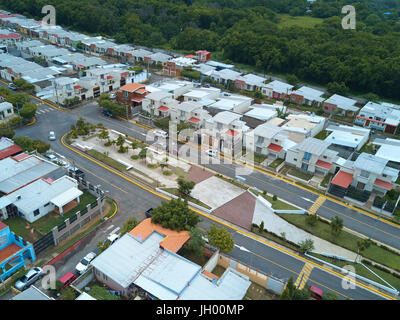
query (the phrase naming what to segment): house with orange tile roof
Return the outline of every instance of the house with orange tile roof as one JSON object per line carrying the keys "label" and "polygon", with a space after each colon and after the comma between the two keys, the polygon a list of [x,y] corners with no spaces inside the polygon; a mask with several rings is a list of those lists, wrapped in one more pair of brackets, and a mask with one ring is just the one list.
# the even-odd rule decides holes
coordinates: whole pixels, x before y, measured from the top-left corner
{"label": "house with orange tile roof", "polygon": [[180,250],[190,238],[189,231],[177,231],[164,228],[159,224],[153,224],[150,218],[144,220],[136,227],[114,243],[91,262],[95,278],[100,282],[113,290],[119,291],[123,295],[127,297],[135,296],[139,292],[144,292],[146,296],[152,299],[169,300],[239,300],[243,298],[250,284],[248,277],[229,267],[221,277],[217,277],[200,266],[178,254]]}
{"label": "house with orange tile roof", "polygon": [[136,83],[128,83],[119,88],[119,89],[116,93],[116,99],[118,103],[124,105],[128,106],[128,116],[130,116],[134,113],[140,111],[142,106],[142,101],[150,92],[146,88],[146,84]]}

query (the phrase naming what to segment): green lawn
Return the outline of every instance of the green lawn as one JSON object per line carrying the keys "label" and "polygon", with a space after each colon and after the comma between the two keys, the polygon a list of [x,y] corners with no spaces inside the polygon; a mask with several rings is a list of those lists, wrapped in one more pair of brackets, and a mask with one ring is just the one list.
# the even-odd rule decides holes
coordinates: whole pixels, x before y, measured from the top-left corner
{"label": "green lawn", "polygon": [[258,153],[254,153],[254,162],[258,163],[262,163],[267,157],[268,156],[257,154]]}
{"label": "green lawn", "polygon": [[167,192],[176,196],[180,196],[182,198],[194,203],[203,207],[207,209],[211,209],[211,207],[197,199],[194,198],[190,196],[184,197],[181,195],[179,193],[177,188],[163,188],[163,190]]}
{"label": "green lawn", "polygon": [[39,239],[42,235],[33,228],[31,224],[21,217],[16,217],[14,218],[10,218],[4,221],[10,228],[10,230],[27,241],[31,243],[32,243]]}
{"label": "green lawn", "polygon": [[279,198],[275,201],[274,202],[273,197],[266,195],[265,195],[261,192],[256,192],[255,190],[251,189],[249,191],[256,195],[260,195],[265,198],[265,199],[271,203],[273,209],[278,210],[299,210],[298,208],[291,205],[283,201],[279,200]]}
{"label": "green lawn", "polygon": [[95,201],[96,197],[91,194],[87,191],[83,191],[83,193],[80,197],[80,203],[74,208],[69,211],[64,213],[63,216],[53,211],[36,221],[31,225],[38,230],[44,234],[46,234],[50,231],[55,227],[63,223],[66,219],[71,217],[77,212],[83,210],[89,204]]}
{"label": "green lawn", "polygon": [[297,177],[303,180],[309,181],[313,176],[312,174],[304,172],[296,168],[290,168],[287,174]]}
{"label": "green lawn", "polygon": [[275,169],[276,168],[283,162],[284,162],[284,159],[281,159],[279,158],[275,160],[268,166]]}
{"label": "green lawn", "polygon": [[265,238],[273,241],[280,244],[297,252],[299,252],[299,246],[296,245],[291,243],[284,239],[270,232],[266,232],[265,228],[262,232],[260,232],[258,227],[252,226],[251,229],[252,232],[257,234],[260,235]]}
{"label": "green lawn", "polygon": [[[386,286],[388,285],[383,281],[377,277],[362,265],[357,263],[351,263],[347,261],[343,261],[323,256],[315,253],[311,253],[313,256],[337,266],[342,267],[346,265],[350,265],[354,267],[356,274]],[[386,281],[399,290],[400,290],[400,278],[393,275],[388,272],[383,271],[375,267],[366,264],[367,267],[377,274]]]}
{"label": "green lawn", "polygon": [[223,176],[219,174],[216,174],[215,176],[223,180],[236,186],[245,190],[249,189],[248,188],[247,186],[241,184],[241,183],[234,181],[236,180],[226,178]]}
{"label": "green lawn", "polygon": [[119,171],[124,172],[126,171],[126,166],[111,158],[105,155],[104,154],[92,149],[93,150],[87,150],[86,153],[90,155],[92,157],[110,166]]}
{"label": "green lawn", "polygon": [[326,140],[324,139],[331,133],[326,130],[322,130],[324,131],[319,132],[314,138],[322,140]]}
{"label": "green lawn", "polygon": [[332,176],[333,178],[334,174],[332,173],[328,173],[330,174],[327,174],[321,182],[320,186],[321,184],[321,186],[326,188],[327,186],[328,188],[328,184]]}
{"label": "green lawn", "polygon": [[317,18],[309,16],[298,16],[294,17],[287,14],[281,14],[279,16],[281,20],[278,24],[279,27],[287,27],[296,26],[300,27],[311,28],[315,27],[316,24],[319,24],[323,22],[323,18]]}
{"label": "green lawn", "polygon": [[109,292],[108,291],[106,287],[103,287],[97,284],[94,284],[89,291],[87,291],[88,294],[94,298],[98,300],[121,300],[121,298],[112,294]]}
{"label": "green lawn", "polygon": [[[345,231],[341,232],[337,239],[332,236],[331,229],[329,224],[321,221],[318,221],[316,225],[310,229],[310,226],[306,222],[306,215],[284,214],[280,214],[281,217],[296,226],[318,237],[336,244],[351,251],[356,252],[358,251],[357,242],[360,238]],[[373,243],[370,247],[362,252],[361,255],[371,260],[396,270],[400,271],[400,255],[397,254],[383,248]]]}
{"label": "green lawn", "polygon": [[373,146],[372,142],[370,142],[365,144],[364,145],[360,150],[359,153],[363,153],[363,152],[375,155],[376,151],[374,151],[374,144]]}

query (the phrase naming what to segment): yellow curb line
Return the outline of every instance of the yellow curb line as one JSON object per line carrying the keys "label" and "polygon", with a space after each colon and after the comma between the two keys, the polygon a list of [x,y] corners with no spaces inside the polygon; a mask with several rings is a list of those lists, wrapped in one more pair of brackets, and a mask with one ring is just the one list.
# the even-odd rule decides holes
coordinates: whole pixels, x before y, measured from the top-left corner
{"label": "yellow curb line", "polygon": [[116,207],[114,213],[108,218],[111,218],[117,213],[118,209],[118,205],[113,199],[113,203],[114,203]]}
{"label": "yellow curb line", "polygon": [[[336,272],[293,253],[277,246],[264,240],[254,236],[246,232],[242,231],[235,227],[231,226],[226,223],[209,216],[194,208],[189,208],[194,212],[198,213],[200,215],[218,223],[227,227],[237,232],[247,236],[253,239],[261,242],[266,244],[271,247],[275,248],[277,250],[285,253],[288,255],[310,264],[324,270],[341,278],[346,278],[346,277]],[[64,142],[64,137],[68,134],[66,133],[61,137],[61,142],[65,147],[89,160],[97,164],[107,170],[138,186],[139,187],[159,197],[167,200],[171,200],[170,198],[159,194],[151,190],[128,178],[112,169],[109,168],[95,160],[68,146]],[[378,294],[392,300],[397,300],[397,299],[368,286],[353,280],[355,284],[356,284],[368,290]]]}

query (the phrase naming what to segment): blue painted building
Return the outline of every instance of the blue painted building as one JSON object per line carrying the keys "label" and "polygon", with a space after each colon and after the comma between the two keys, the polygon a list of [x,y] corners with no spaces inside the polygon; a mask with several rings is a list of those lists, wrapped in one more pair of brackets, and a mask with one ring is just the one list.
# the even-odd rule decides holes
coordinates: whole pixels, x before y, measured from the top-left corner
{"label": "blue painted building", "polygon": [[4,280],[14,273],[19,269],[25,265],[25,259],[30,259],[33,263],[36,259],[34,251],[32,244],[31,244],[9,230],[9,226],[0,221],[0,276],[1,280]]}

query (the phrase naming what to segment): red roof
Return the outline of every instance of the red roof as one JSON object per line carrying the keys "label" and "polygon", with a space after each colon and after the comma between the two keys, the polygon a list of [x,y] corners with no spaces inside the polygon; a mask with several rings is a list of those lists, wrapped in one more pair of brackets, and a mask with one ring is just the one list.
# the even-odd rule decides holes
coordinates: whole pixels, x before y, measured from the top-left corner
{"label": "red roof", "polygon": [[2,230],[6,228],[8,226],[6,224],[0,221],[0,230]]}
{"label": "red roof", "polygon": [[395,125],[387,123],[386,122],[377,120],[364,117],[358,115],[355,117],[366,120],[373,122],[379,123],[391,126],[395,126]]}
{"label": "red roof", "polygon": [[195,117],[191,117],[188,121],[195,123],[201,122],[199,121],[201,120]]}
{"label": "red roof", "polygon": [[391,190],[393,186],[391,183],[378,179],[376,179],[374,183],[376,185],[382,187],[386,189]]}
{"label": "red roof", "polygon": [[13,157],[12,158],[17,161],[20,161],[25,159],[26,158],[30,157],[30,155],[25,153],[22,153]]}
{"label": "red roof", "polygon": [[158,111],[159,110],[164,112],[169,110],[169,108],[165,106],[162,106],[158,107]]}
{"label": "red roof", "polygon": [[73,89],[81,89],[83,88],[79,85],[77,85],[73,87],[75,88]]}
{"label": "red roof", "polygon": [[188,55],[184,56],[184,58],[188,58],[191,59],[196,58],[196,56],[191,54],[192,55]]}
{"label": "red roof", "polygon": [[136,102],[138,103],[141,103],[143,98],[134,98],[130,100]]}
{"label": "red roof", "polygon": [[18,34],[12,33],[8,34],[2,34],[0,35],[0,39],[18,39],[22,37]]}
{"label": "red roof", "polygon": [[353,179],[353,174],[345,172],[341,170],[340,170],[331,182],[333,184],[347,189],[351,183]]}
{"label": "red roof", "polygon": [[237,131],[230,129],[227,131],[226,130],[226,134],[233,136],[237,136],[239,133]]}
{"label": "red roof", "polygon": [[113,79],[113,76],[107,76],[108,81],[109,79]]}
{"label": "red roof", "polygon": [[79,65],[76,67],[81,68],[86,68],[82,65]]}
{"label": "red roof", "polygon": [[331,169],[332,165],[332,164],[329,163],[321,160],[318,160],[316,163],[317,166],[322,167],[326,169]]}
{"label": "red roof", "polygon": [[17,145],[13,145],[0,151],[0,160],[4,159],[8,157],[16,154],[22,151],[23,151],[21,147]]}
{"label": "red roof", "polygon": [[273,143],[271,143],[267,148],[270,150],[277,152],[280,152],[283,148],[283,147]]}

